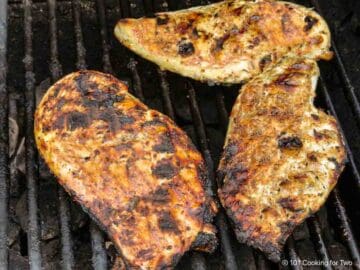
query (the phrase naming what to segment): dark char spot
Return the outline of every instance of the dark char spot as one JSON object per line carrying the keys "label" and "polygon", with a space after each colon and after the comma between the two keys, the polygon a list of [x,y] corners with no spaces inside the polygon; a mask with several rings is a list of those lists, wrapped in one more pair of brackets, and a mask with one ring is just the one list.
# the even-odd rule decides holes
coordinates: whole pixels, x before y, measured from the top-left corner
{"label": "dark char spot", "polygon": [[84,128],[88,126],[89,124],[89,120],[87,115],[83,113],[79,112],[69,112],[67,118],[67,128],[72,131],[73,130],[80,128]]}
{"label": "dark char spot", "polygon": [[215,44],[213,50],[213,52],[217,52],[222,50],[225,42],[230,38],[230,34],[228,33],[226,34],[221,37],[217,39],[215,39]]}
{"label": "dark char spot", "polygon": [[127,210],[130,211],[134,210],[138,204],[140,200],[141,199],[137,196],[134,196],[134,197],[130,199],[128,204],[127,206]]}
{"label": "dark char spot", "polygon": [[106,108],[112,108],[114,104],[115,103],[123,101],[125,99],[124,96],[118,95],[111,93],[104,92],[98,91],[96,91],[92,93],[93,100],[87,97],[84,97],[84,102],[85,106],[89,107]]}
{"label": "dark char spot", "polygon": [[257,14],[255,14],[251,16],[250,19],[250,23],[259,21],[261,18],[261,16]]}
{"label": "dark char spot", "polygon": [[170,161],[160,161],[152,170],[153,175],[154,175],[159,178],[165,178],[169,179],[176,175],[176,170]]}
{"label": "dark char spot", "polygon": [[67,100],[64,98],[60,98],[58,102],[56,104],[56,108],[59,110],[61,110],[64,105],[66,104]]}
{"label": "dark char spot", "polygon": [[275,84],[283,86],[285,86],[285,88],[289,88],[298,86],[294,80],[293,81],[293,77],[297,75],[297,73],[290,73],[288,74],[283,74],[278,77],[275,81]]}
{"label": "dark char spot", "polygon": [[153,250],[151,249],[144,249],[142,250],[141,250],[137,253],[137,257],[143,260],[149,260],[153,258],[154,257]]}
{"label": "dark char spot", "polygon": [[272,59],[272,58],[271,54],[269,54],[265,56],[260,60],[259,65],[260,68],[262,72],[266,66],[270,63],[271,63]]}
{"label": "dark char spot", "polygon": [[194,45],[189,41],[183,40],[181,40],[178,44],[178,52],[182,57],[186,57],[192,55],[195,51]]}
{"label": "dark char spot", "polygon": [[290,136],[288,137],[283,137],[279,139],[278,140],[278,147],[282,149],[297,149],[302,147],[303,145],[302,141],[296,136]]}
{"label": "dark char spot", "polygon": [[173,232],[177,233],[179,231],[177,226],[176,222],[169,211],[165,211],[161,213],[160,214],[158,221],[159,228],[163,231],[168,232]]}
{"label": "dark char spot", "polygon": [[60,91],[64,86],[64,84],[62,83],[60,83],[56,85],[54,91],[53,97],[56,98],[58,95]]}
{"label": "dark char spot", "polygon": [[291,67],[291,69],[296,70],[308,70],[312,67],[311,66],[302,62],[298,62],[294,64]]}
{"label": "dark char spot", "polygon": [[318,115],[314,114],[311,114],[311,117],[315,120],[319,120],[320,119]]}
{"label": "dark char spot", "polygon": [[304,20],[306,24],[305,23],[304,30],[305,31],[309,31],[318,21],[318,19],[310,16],[306,16]]}
{"label": "dark char spot", "polygon": [[90,79],[90,74],[88,74],[80,73],[75,80],[75,81],[77,88],[82,95],[85,96],[87,95],[90,89],[97,89],[98,87],[98,86],[95,82],[91,82]]}
{"label": "dark char spot", "polygon": [[200,37],[199,34],[199,33],[196,27],[194,29],[193,27],[192,34],[195,39],[198,39]]}
{"label": "dark char spot", "polygon": [[133,117],[122,114],[113,110],[109,110],[105,111],[100,111],[96,118],[97,120],[101,120],[107,123],[108,123],[110,131],[112,132],[116,132],[118,130],[122,128],[126,125],[131,124],[135,122],[135,120]]}
{"label": "dark char spot", "polygon": [[194,242],[192,243],[191,248],[192,249],[205,249],[209,252],[211,253],[212,252],[216,249],[217,245],[217,239],[215,235],[213,234],[206,233],[202,232],[200,232],[197,236]]}
{"label": "dark char spot", "polygon": [[169,202],[169,198],[170,199],[168,190],[165,188],[159,188],[153,193],[152,198],[152,199],[154,202],[161,203],[165,203]]}
{"label": "dark char spot", "polygon": [[316,162],[317,160],[317,158],[315,154],[308,154],[307,157],[310,161]]}
{"label": "dark char spot", "polygon": [[169,133],[164,133],[160,138],[160,139],[159,143],[153,146],[153,150],[157,152],[166,153],[173,153],[174,151],[174,147]]}
{"label": "dark char spot", "polygon": [[147,121],[142,124],[142,127],[153,126],[164,126],[165,124],[164,122],[158,119],[154,119],[154,120]]}
{"label": "dark char spot", "polygon": [[133,117],[124,115],[119,115],[121,116],[118,116],[119,121],[121,125],[131,124],[135,122],[135,119]]}
{"label": "dark char spot", "polygon": [[243,180],[246,179],[248,170],[243,166],[240,164],[238,164],[238,165],[234,167],[229,169],[227,172],[227,178],[230,180],[234,180],[238,182]]}
{"label": "dark char spot", "polygon": [[[283,222],[279,224],[276,225],[280,228],[280,229],[282,233],[286,235],[291,232],[294,229],[295,225],[297,224],[291,221],[285,221],[287,222]],[[286,238],[281,238],[279,242],[281,242],[281,244],[285,244]]]}
{"label": "dark char spot", "polygon": [[287,13],[286,13],[282,15],[281,20],[282,31],[285,33],[289,32],[290,30],[288,26],[289,26],[290,19],[290,15]]}
{"label": "dark char spot", "polygon": [[188,22],[181,22],[177,25],[176,30],[182,35],[186,34],[191,27],[192,27],[192,23],[194,22],[190,21]]}
{"label": "dark char spot", "polygon": [[[53,129],[59,129],[59,130],[64,128],[65,124],[65,116],[61,114],[61,115],[58,116],[60,117],[57,117],[53,124]],[[50,130],[50,129],[51,128],[47,129]]]}
{"label": "dark char spot", "polygon": [[160,15],[156,17],[156,21],[157,25],[164,25],[168,23],[169,22],[169,18],[166,14],[164,15]]}
{"label": "dark char spot", "polygon": [[235,16],[240,16],[242,12],[243,8],[243,6],[240,6],[240,7],[233,9],[232,12],[233,12]]}
{"label": "dark char spot", "polygon": [[295,207],[295,203],[294,199],[290,198],[282,198],[277,201],[277,203],[278,203],[284,208],[294,212],[299,211],[302,209],[298,209]]}
{"label": "dark char spot", "polygon": [[238,151],[238,147],[236,143],[230,142],[229,142],[225,148],[224,151],[224,162],[229,162],[232,158],[232,157],[236,155]]}
{"label": "dark char spot", "polygon": [[335,157],[332,157],[328,158],[329,161],[333,163],[334,163],[336,170],[340,170],[341,168],[341,166]]}

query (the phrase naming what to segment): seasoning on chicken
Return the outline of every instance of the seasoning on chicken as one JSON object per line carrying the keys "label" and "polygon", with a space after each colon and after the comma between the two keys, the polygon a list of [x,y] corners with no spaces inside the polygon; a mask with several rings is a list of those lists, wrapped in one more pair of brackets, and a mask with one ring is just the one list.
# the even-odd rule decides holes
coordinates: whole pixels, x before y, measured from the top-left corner
{"label": "seasoning on chicken", "polygon": [[290,53],[294,56],[300,56],[319,59],[329,59],[333,55],[329,52],[330,42],[330,33],[326,22],[313,10],[291,3],[266,0],[249,1],[241,0],[233,0],[184,10],[156,14],[155,18],[125,19],[120,20],[114,30],[116,36],[121,43],[139,55],[155,63],[164,69],[198,80],[219,83],[238,83],[243,82],[262,72],[264,68],[280,59],[286,54]]}
{"label": "seasoning on chicken", "polygon": [[167,117],[156,111],[150,109],[127,92],[127,87],[112,76],[93,71],[80,71],[69,75],[54,84],[48,91],[37,108],[35,118],[35,137],[39,151],[61,184],[71,195],[107,233],[118,249],[127,267],[131,269],[163,269],[174,266],[188,249],[212,251],[217,243],[214,227],[210,224],[217,208],[212,199],[203,159],[184,132],[180,129]]}
{"label": "seasoning on chicken", "polygon": [[344,167],[346,156],[341,135],[335,119],[314,107],[313,103],[319,71],[316,62],[312,60],[295,58],[284,58],[277,64],[249,82],[242,89],[233,108],[223,154],[219,168],[219,177],[223,177],[223,184],[218,191],[219,197],[231,220],[238,240],[261,250],[273,261],[278,261],[285,242],[295,227],[320,208],[325,202]]}

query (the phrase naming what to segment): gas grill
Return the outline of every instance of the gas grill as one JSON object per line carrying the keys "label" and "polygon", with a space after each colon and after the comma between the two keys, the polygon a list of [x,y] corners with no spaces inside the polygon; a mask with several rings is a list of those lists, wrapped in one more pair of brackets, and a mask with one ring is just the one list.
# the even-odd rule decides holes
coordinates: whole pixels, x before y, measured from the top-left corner
{"label": "gas grill", "polygon": [[[159,69],[154,65],[138,57],[119,44],[113,36],[112,31],[117,20],[124,17],[152,16],[154,12],[179,9],[212,2],[201,0],[188,1],[162,0],[48,0],[0,0],[0,235],[0,269],[110,269],[116,256],[116,252],[111,242],[68,196],[56,181],[37,154],[33,134],[33,115],[36,103],[49,86],[63,75],[79,69],[94,69],[113,74],[130,85],[130,91],[150,107],[163,112],[176,121],[189,135],[202,153],[214,188],[218,185],[215,172],[221,152],[228,123],[228,114],[240,87],[214,86],[193,81]],[[282,261],[278,265],[270,262],[259,252],[237,242],[222,209],[214,221],[218,229],[219,245],[214,254],[187,252],[176,269],[310,269],[360,269],[359,241],[360,237],[360,154],[360,3],[355,0],[342,1],[330,0],[303,0],[295,2],[314,8],[325,17],[332,27],[334,59],[326,63],[320,63],[321,73],[317,94],[316,104],[336,117],[343,131],[348,157],[346,168],[325,206],[299,226],[288,240]]]}

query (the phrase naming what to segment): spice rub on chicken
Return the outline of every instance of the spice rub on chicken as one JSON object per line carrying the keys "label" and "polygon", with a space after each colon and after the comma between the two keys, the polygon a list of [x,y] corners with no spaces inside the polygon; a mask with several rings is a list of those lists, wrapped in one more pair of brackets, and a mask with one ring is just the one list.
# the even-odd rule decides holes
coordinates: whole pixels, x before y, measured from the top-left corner
{"label": "spice rub on chicken", "polygon": [[211,197],[204,161],[188,137],[166,116],[149,108],[129,94],[125,85],[112,76],[93,71],[80,71],[69,75],[54,84],[48,91],[37,108],[35,116],[35,138],[40,153],[61,184],[72,196],[98,223],[107,233],[118,249],[128,269],[163,269],[174,266],[185,252],[190,249],[212,251],[217,245],[214,227],[210,224],[217,208]]}
{"label": "spice rub on chicken", "polygon": [[115,28],[115,35],[122,44],[141,56],[157,64],[162,68],[197,80],[221,83],[238,83],[243,82],[262,72],[265,67],[290,53],[294,56],[302,56],[317,59],[328,59],[333,55],[329,52],[330,42],[330,33],[326,22],[314,11],[296,4],[278,1],[260,0],[255,1],[233,0],[184,10],[156,14],[155,18],[123,19],[118,22]]}
{"label": "spice rub on chicken", "polygon": [[242,88],[231,113],[230,122],[223,154],[219,168],[219,176],[223,178],[223,184],[218,191],[219,197],[231,220],[238,240],[261,250],[273,261],[278,261],[286,240],[294,228],[323,205],[344,167],[346,156],[341,135],[335,119],[315,107],[313,103],[319,71],[316,62],[312,60],[295,58],[284,58],[274,66],[252,80]]}

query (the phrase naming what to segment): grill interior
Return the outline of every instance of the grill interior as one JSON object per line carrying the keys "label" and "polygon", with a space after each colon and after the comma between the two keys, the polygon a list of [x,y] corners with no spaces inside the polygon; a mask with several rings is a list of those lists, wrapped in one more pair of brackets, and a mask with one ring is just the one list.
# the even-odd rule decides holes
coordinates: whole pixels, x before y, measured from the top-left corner
{"label": "grill interior", "polygon": [[[206,3],[211,1],[139,0],[62,0],[34,1],[2,0],[0,4],[0,235],[0,269],[107,269],[111,267],[115,254],[114,247],[98,228],[66,194],[37,155],[33,135],[33,114],[36,103],[49,86],[63,75],[78,69],[86,68],[108,72],[127,82],[133,94],[150,106],[170,116],[187,132],[204,156],[213,185],[217,186],[215,173],[227,128],[228,114],[240,87],[211,86],[197,82],[160,70],[154,65],[136,56],[120,45],[113,36],[112,31],[117,20],[122,17],[150,16],[157,11],[173,10]],[[360,175],[358,170],[360,147],[360,105],[358,101],[360,82],[360,34],[359,1],[313,0],[295,2],[308,6],[314,6],[327,20],[332,28],[334,59],[327,63],[320,63],[322,73],[319,83],[316,104],[337,117],[345,135],[348,158],[346,169],[325,206],[296,229],[286,245],[284,260],[352,260],[353,266],[322,266],[327,269],[360,269],[359,242],[355,239],[360,239],[360,211],[359,207]],[[213,255],[190,252],[183,257],[176,269],[263,269],[287,268],[303,269],[300,265],[277,265],[270,262],[260,253],[236,241],[222,210],[215,219],[220,245]]]}

